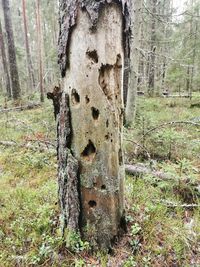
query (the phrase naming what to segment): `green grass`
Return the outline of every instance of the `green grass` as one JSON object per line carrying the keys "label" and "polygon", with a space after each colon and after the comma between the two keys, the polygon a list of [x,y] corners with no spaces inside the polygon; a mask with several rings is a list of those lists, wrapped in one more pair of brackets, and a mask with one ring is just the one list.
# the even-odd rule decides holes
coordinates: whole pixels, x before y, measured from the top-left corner
{"label": "green grass", "polygon": [[[190,108],[189,100],[151,99],[140,98],[136,123],[131,129],[125,130],[125,139],[130,139],[144,147],[149,151],[154,167],[167,173],[174,178],[170,181],[162,181],[148,175],[138,178],[127,176],[126,181],[126,204],[128,227],[128,233],[114,246],[113,254],[109,255],[103,252],[99,252],[93,255],[88,250],[88,245],[80,240],[78,236],[73,236],[74,248],[71,252],[63,243],[59,227],[59,214],[57,202],[56,153],[53,148],[44,150],[33,140],[55,142],[56,136],[56,129],[51,104],[47,103],[42,107],[31,111],[13,112],[6,114],[0,114],[0,141],[13,141],[24,146],[0,147],[0,266],[56,266],[118,266],[129,267],[136,266],[140,267],[151,266],[200,266],[200,208],[185,208],[180,205],[187,203],[199,204],[199,194],[193,185],[200,182],[199,167],[200,136],[198,127],[191,125],[180,124],[155,129],[143,139],[143,133],[163,123],[173,121],[193,121],[199,119],[199,108]],[[126,162],[142,162],[147,163],[146,153],[140,148],[129,142],[125,141],[124,145],[126,152]],[[166,203],[176,203],[177,207],[167,206]],[[4,105],[1,98],[0,105]],[[32,146],[25,146],[27,143]]]}

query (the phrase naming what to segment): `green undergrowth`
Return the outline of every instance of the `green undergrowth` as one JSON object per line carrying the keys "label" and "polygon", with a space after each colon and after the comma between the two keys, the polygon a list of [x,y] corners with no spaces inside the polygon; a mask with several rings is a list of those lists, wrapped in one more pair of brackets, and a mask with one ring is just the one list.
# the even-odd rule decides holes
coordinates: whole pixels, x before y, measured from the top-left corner
{"label": "green undergrowth", "polygon": [[[59,214],[57,193],[56,164],[56,152],[54,147],[48,144],[55,144],[56,136],[56,130],[51,103],[47,102],[39,108],[29,111],[11,112],[4,114],[0,114],[0,141],[15,142],[11,145],[0,145],[0,266],[4,267],[19,266],[79,266],[120,266],[124,267],[169,266],[200,266],[200,221],[199,198],[200,190],[198,186],[200,179],[199,173],[200,127],[192,124],[177,124],[160,127],[161,124],[173,121],[188,121],[198,123],[200,114],[198,107],[190,108],[190,100],[152,99],[140,98],[136,123],[133,127],[125,131],[124,143],[126,163],[133,164],[140,162],[151,168],[165,173],[170,179],[164,180],[148,175],[138,177],[126,176],[126,214],[128,225],[127,233],[114,245],[112,253],[100,252],[92,253],[88,243],[81,240],[79,235],[72,233],[66,241],[62,239],[59,224]],[[145,134],[153,128],[157,128],[146,135]],[[5,102],[1,99],[0,106]],[[11,107],[13,103],[7,103]]]}

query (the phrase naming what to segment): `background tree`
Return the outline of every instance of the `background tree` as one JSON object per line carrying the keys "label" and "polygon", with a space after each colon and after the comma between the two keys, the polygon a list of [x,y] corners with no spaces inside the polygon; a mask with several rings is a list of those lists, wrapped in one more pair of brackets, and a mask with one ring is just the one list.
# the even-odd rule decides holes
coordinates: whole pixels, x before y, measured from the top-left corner
{"label": "background tree", "polygon": [[21,91],[19,81],[18,70],[17,65],[16,54],[14,38],[12,25],[10,9],[9,4],[9,0],[2,0],[3,11],[4,15],[5,27],[7,36],[8,46],[9,64],[10,70],[10,74],[12,86],[12,95],[14,100],[16,100],[20,98]]}
{"label": "background tree", "polygon": [[131,15],[130,13],[131,21],[131,31],[130,52],[130,66],[129,83],[129,87],[127,99],[126,110],[126,124],[129,125],[134,121],[136,113],[136,100],[137,96],[138,80],[139,60],[140,34],[141,22],[141,18],[142,0],[136,0],[131,2]]}
{"label": "background tree", "polygon": [[37,0],[36,3],[36,18],[37,32],[38,48],[38,52],[39,70],[39,75],[40,93],[40,101],[43,102],[44,102],[44,72],[43,55],[43,43],[42,41],[43,37],[41,21],[40,1],[41,0]]}
{"label": "background tree", "polygon": [[4,37],[2,29],[1,20],[0,23],[0,47],[2,60],[4,79],[6,90],[6,91],[8,98],[11,98],[12,94],[11,93],[11,87],[9,73],[7,62],[6,52],[5,47],[4,41]]}
{"label": "background tree", "polygon": [[34,71],[33,69],[31,56],[29,43],[28,32],[27,18],[26,13],[26,0],[22,0],[22,9],[24,29],[25,42],[26,54],[27,65],[28,75],[29,90],[33,90],[35,87],[35,82]]}

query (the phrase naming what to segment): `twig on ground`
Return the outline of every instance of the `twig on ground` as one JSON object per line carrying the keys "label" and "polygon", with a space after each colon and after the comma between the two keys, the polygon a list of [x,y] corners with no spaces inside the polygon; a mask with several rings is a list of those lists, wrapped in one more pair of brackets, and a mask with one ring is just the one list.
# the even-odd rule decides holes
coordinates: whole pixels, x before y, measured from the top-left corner
{"label": "twig on ground", "polygon": [[198,204],[193,204],[195,203],[189,204],[185,204],[187,203],[181,204],[170,201],[164,200],[154,200],[154,202],[162,204],[168,207],[174,207],[174,208],[178,207],[187,208],[191,208],[200,207],[200,205]]}

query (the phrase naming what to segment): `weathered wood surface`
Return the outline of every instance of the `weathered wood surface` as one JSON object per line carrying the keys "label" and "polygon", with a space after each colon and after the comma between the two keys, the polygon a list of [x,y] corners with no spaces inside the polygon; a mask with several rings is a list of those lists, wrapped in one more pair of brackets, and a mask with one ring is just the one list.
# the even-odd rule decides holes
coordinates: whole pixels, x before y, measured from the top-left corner
{"label": "weathered wood surface", "polygon": [[[120,225],[124,220],[124,169],[122,147],[123,101],[123,84],[124,62],[128,48],[129,29],[128,10],[128,1],[106,0],[94,1],[78,0],[68,1],[60,0],[60,7],[59,63],[63,80],[63,92],[69,95],[69,106],[71,117],[71,133],[69,146],[63,141],[62,132],[66,127],[67,123],[59,126],[58,136],[59,142],[59,166],[61,190],[65,190],[62,183],[65,179],[69,151],[78,162],[79,168],[76,182],[79,186],[80,193],[81,219],[81,229],[84,236],[90,242],[93,247],[109,248],[113,240],[119,235]],[[68,210],[71,204],[66,204]],[[71,176],[75,177],[75,173]]]}
{"label": "weathered wood surface", "polygon": [[78,9],[84,10],[87,12],[90,19],[90,27],[92,31],[96,30],[100,14],[103,7],[108,4],[115,3],[120,6],[123,13],[125,22],[123,30],[124,38],[124,45],[125,57],[128,58],[129,54],[129,49],[130,27],[130,16],[129,12],[130,8],[130,0],[100,0],[96,1],[92,0],[60,0],[59,15],[60,32],[59,36],[58,57],[58,62],[60,66],[62,77],[64,77],[66,73],[66,69],[68,68],[70,63],[69,56],[69,52],[71,37],[77,23],[78,15]]}
{"label": "weathered wood surface", "polygon": [[160,179],[165,180],[171,180],[171,176],[161,171],[156,170],[152,170],[151,168],[146,166],[142,164],[136,164],[134,165],[125,165],[125,170],[127,174],[130,174],[135,176],[138,177],[145,175],[151,175]]}

